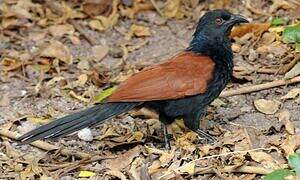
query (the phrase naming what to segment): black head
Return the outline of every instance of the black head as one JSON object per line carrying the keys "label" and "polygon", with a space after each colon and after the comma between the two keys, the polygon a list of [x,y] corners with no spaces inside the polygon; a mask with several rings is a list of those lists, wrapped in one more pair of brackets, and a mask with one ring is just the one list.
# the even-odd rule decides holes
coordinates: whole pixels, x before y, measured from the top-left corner
{"label": "black head", "polygon": [[228,39],[228,37],[230,33],[233,26],[240,23],[246,23],[249,21],[248,20],[240,15],[234,14],[231,13],[225,10],[212,10],[214,11],[209,11],[203,15],[199,21],[194,35],[195,37],[199,35],[203,36],[205,38],[212,40],[223,41],[224,39]]}

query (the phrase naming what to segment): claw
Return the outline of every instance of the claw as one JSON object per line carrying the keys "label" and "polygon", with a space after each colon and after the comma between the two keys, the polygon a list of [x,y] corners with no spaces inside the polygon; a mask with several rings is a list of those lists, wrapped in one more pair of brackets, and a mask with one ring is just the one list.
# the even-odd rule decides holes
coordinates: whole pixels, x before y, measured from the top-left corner
{"label": "claw", "polygon": [[208,143],[211,143],[212,144],[218,140],[204,131],[200,129],[199,129],[195,131],[197,132],[196,133],[201,137],[202,137],[208,141]]}

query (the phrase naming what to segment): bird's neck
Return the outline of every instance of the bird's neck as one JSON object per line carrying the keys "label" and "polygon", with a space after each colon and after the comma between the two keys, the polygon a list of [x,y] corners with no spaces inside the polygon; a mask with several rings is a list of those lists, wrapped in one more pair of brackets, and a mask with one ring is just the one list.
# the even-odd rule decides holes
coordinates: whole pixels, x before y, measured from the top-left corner
{"label": "bird's neck", "polygon": [[214,38],[215,39],[210,39],[201,34],[197,34],[196,36],[195,34],[187,50],[188,51],[198,54],[206,55],[213,59],[217,65],[226,66],[230,71],[233,67],[233,54],[231,48],[231,43],[229,39],[227,38],[220,39]]}

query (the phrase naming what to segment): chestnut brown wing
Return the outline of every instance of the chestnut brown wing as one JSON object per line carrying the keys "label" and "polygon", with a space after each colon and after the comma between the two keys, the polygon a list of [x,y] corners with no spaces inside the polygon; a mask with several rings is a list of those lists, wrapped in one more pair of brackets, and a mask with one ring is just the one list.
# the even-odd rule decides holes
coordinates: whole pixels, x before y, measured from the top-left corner
{"label": "chestnut brown wing", "polygon": [[164,63],[154,66],[153,67],[142,71],[134,75],[120,85],[116,91],[108,98],[107,102],[140,102],[158,100],[164,100],[177,99],[193,95],[204,93],[207,89],[209,81],[213,78],[213,74],[215,63],[207,56],[199,55],[188,52],[184,52],[176,56]]}

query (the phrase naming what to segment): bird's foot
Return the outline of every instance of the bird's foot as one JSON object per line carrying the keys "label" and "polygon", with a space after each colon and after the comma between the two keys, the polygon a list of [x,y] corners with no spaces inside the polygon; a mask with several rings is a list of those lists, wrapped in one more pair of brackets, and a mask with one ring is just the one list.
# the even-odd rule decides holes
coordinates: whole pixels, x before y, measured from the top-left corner
{"label": "bird's foot", "polygon": [[204,131],[200,129],[197,129],[196,132],[198,135],[206,140],[208,141],[206,142],[213,144],[215,142],[216,142],[217,139],[210,135]]}

